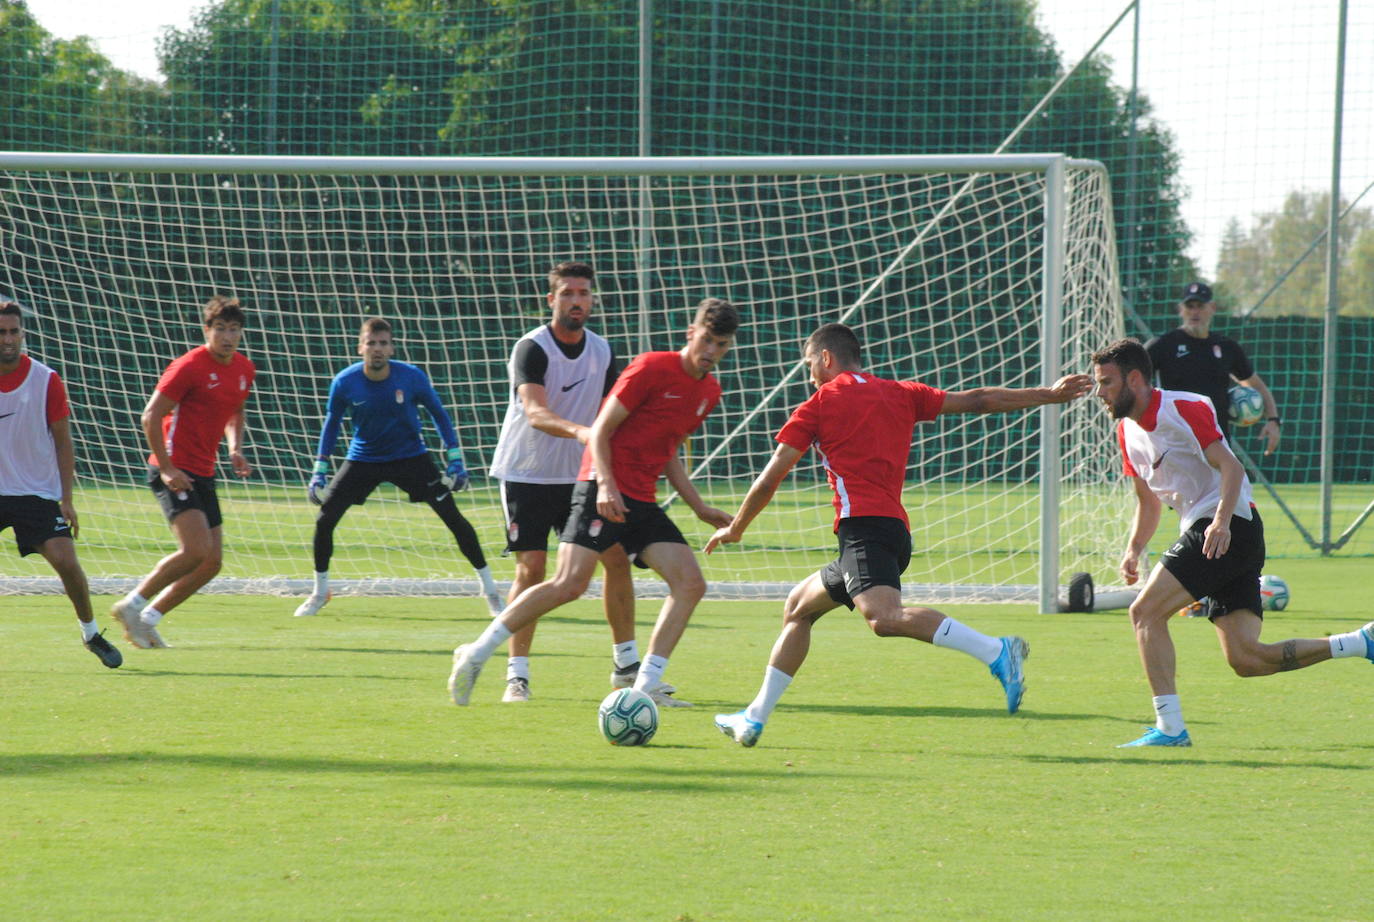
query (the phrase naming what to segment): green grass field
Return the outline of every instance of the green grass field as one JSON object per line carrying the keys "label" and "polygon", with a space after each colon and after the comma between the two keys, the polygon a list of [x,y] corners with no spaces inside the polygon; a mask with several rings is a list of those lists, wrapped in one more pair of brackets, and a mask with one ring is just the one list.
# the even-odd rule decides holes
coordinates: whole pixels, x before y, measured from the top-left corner
{"label": "green grass field", "polygon": [[[1010,605],[951,609],[985,631],[1030,638],[1029,689],[1021,714],[1006,716],[997,684],[970,658],[910,641],[873,639],[856,616],[838,611],[820,623],[810,658],[755,749],[739,749],[713,729],[712,712],[740,707],[754,692],[777,627],[777,604],[703,604],[668,672],[696,709],[664,711],[658,738],[640,750],[608,747],[594,730],[596,704],[608,689],[609,639],[595,602],[581,602],[546,617],[536,644],[532,703],[501,705],[502,657],[492,660],[467,709],[453,708],[444,691],[451,646],[476,635],[486,621],[477,600],[339,598],[317,619],[292,619],[293,600],[218,596],[195,599],[164,623],[172,651],[125,650],[125,667],[106,671],[81,646],[65,598],[8,598],[0,610],[5,679],[0,705],[0,917],[7,919],[480,919],[605,920],[988,919],[1370,919],[1366,876],[1374,858],[1366,796],[1374,768],[1374,728],[1368,718],[1374,668],[1349,660],[1262,680],[1230,675],[1206,621],[1175,619],[1182,690],[1193,750],[1117,751],[1150,717],[1149,699],[1124,614],[1038,615]],[[1294,607],[1270,616],[1266,637],[1318,636],[1368,621],[1367,561],[1288,561],[1277,571],[1294,586]]]}

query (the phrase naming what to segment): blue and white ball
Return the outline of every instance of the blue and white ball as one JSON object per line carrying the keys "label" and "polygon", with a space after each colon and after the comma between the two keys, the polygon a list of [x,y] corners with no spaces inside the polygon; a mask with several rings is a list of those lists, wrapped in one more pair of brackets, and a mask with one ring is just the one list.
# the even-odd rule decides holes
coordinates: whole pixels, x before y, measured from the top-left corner
{"label": "blue and white ball", "polygon": [[658,712],[656,704],[648,694],[631,688],[624,688],[612,692],[601,702],[598,712],[598,726],[604,738],[614,746],[632,746],[643,745],[653,738],[658,728]]}
{"label": "blue and white ball", "polygon": [[1262,417],[1264,410],[1263,398],[1257,390],[1244,385],[1238,384],[1229,389],[1229,407],[1228,414],[1231,421],[1236,427],[1247,427],[1252,426],[1259,422]]}
{"label": "blue and white ball", "polygon": [[1288,606],[1290,599],[1290,592],[1288,584],[1280,577],[1269,574],[1263,574],[1260,580],[1260,590],[1262,607],[1266,610],[1281,611]]}

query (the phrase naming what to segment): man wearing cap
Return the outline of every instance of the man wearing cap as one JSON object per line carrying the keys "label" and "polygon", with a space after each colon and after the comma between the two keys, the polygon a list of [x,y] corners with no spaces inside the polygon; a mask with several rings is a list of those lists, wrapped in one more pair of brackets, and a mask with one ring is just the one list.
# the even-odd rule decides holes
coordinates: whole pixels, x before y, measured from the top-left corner
{"label": "man wearing cap", "polygon": [[1222,432],[1230,442],[1229,391],[1234,381],[1254,389],[1261,395],[1264,407],[1264,423],[1260,434],[1265,440],[1265,456],[1273,454],[1280,440],[1280,419],[1273,396],[1239,344],[1227,337],[1209,331],[1216,309],[1209,284],[1195,280],[1184,289],[1178,309],[1182,326],[1147,342],[1146,349],[1163,389],[1203,394],[1212,401]]}

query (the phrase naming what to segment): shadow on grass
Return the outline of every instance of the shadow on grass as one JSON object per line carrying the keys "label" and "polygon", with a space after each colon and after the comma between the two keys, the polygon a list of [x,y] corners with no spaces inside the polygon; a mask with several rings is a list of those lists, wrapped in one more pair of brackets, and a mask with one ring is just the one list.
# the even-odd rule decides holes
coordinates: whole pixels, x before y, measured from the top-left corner
{"label": "shadow on grass", "polygon": [[1080,712],[1043,712],[1023,709],[1015,715],[1008,715],[1004,707],[975,708],[971,707],[812,704],[786,703],[779,708],[783,711],[825,713],[865,717],[954,718],[984,718],[993,717],[1012,720],[1071,721],[1110,720],[1135,724],[1140,721],[1104,715]]}
{"label": "shadow on grass", "polygon": [[1079,756],[1031,754],[1019,756],[999,754],[998,759],[1015,758],[1037,764],[1112,765],[1118,766],[1124,763],[1155,764],[1166,762],[1171,765],[1196,766],[1213,766],[1255,769],[1325,769],[1343,771],[1367,771],[1374,767],[1368,764],[1347,764],[1310,760],[1296,760],[1275,761],[1255,759],[1211,759],[1178,757],[1173,749],[1148,754],[1138,749],[1124,752],[1114,756]]}
{"label": "shadow on grass", "polygon": [[[260,773],[281,778],[297,775],[351,775],[423,778],[457,782],[467,786],[528,789],[542,793],[552,789],[597,792],[673,792],[736,793],[740,782],[755,780],[775,782],[794,779],[800,784],[813,784],[817,778],[855,779],[854,772],[749,768],[722,769],[718,764],[704,770],[628,762],[622,766],[491,763],[453,761],[377,760],[250,754],[171,753],[139,751],[120,753],[0,753],[0,777],[50,775],[116,768],[124,772],[142,767],[176,771],[196,769],[231,773]],[[682,747],[650,745],[644,752],[661,749]]]}

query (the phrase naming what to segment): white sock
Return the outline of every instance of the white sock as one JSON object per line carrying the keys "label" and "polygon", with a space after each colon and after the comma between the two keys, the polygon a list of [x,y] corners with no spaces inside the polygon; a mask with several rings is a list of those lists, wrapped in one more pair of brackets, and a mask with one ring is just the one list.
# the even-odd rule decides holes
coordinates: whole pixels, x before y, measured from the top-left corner
{"label": "white sock", "polygon": [[1160,732],[1169,736],[1177,736],[1183,732],[1185,725],[1181,712],[1180,697],[1176,694],[1153,697],[1153,704],[1157,717],[1156,727]]}
{"label": "white sock", "polygon": [[490,566],[488,565],[480,568],[476,571],[483,585],[483,590],[484,594],[496,593],[500,591],[494,580]]}
{"label": "white sock", "polygon": [[163,617],[162,613],[150,605],[144,608],[140,616],[140,620],[144,623],[151,626],[156,626]]}
{"label": "white sock", "polygon": [[1333,635],[1328,637],[1332,658],[1342,658],[1360,656],[1366,656],[1368,652],[1368,644],[1362,630],[1357,630],[1352,632]]}
{"label": "white sock", "polygon": [[936,629],[932,642],[936,647],[946,647],[960,651],[972,656],[986,665],[991,665],[1001,654],[1002,646],[1000,638],[990,637],[979,632],[950,618],[946,617]]}
{"label": "white sock", "polygon": [[479,664],[485,663],[499,646],[509,638],[512,633],[499,619],[493,619],[476,641],[471,644],[471,648],[473,661]]}
{"label": "white sock", "polygon": [[100,632],[94,619],[89,622],[83,622],[79,621],[83,636],[83,641],[89,641]]}
{"label": "white sock", "polygon": [[644,691],[657,686],[660,682],[669,662],[668,658],[650,654],[642,662],[637,678],[633,687],[637,690]]}
{"label": "white sock", "polygon": [[635,638],[625,642],[613,644],[613,655],[614,663],[617,668],[624,668],[640,662],[640,657]]}
{"label": "white sock", "polygon": [[745,717],[761,724],[766,723],[781,696],[790,684],[793,677],[770,665],[766,669],[763,683],[756,697],[745,710]]}
{"label": "white sock", "polygon": [[528,656],[512,656],[508,658],[507,675],[507,679],[518,678],[522,678],[528,681],[530,676]]}
{"label": "white sock", "polygon": [[329,580],[328,571],[315,571],[314,576],[315,582],[313,594],[320,597],[324,597],[328,595],[329,591]]}
{"label": "white sock", "polygon": [[134,610],[140,612],[146,607],[149,600],[139,595],[136,590],[131,592],[122,600],[121,605]]}

